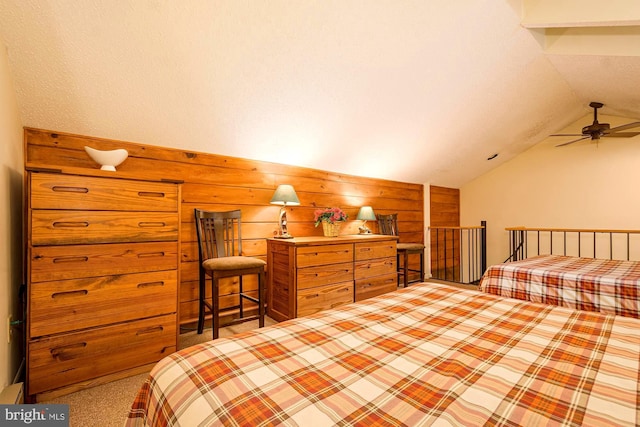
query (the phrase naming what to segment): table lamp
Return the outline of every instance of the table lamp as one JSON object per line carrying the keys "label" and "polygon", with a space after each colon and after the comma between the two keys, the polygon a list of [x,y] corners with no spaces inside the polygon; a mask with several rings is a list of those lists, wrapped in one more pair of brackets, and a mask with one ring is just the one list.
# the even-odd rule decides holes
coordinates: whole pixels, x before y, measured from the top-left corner
{"label": "table lamp", "polygon": [[366,225],[366,220],[376,220],[375,214],[371,206],[362,206],[359,211],[357,215],[357,220],[362,220],[363,222],[359,229],[359,234],[371,234],[372,232]]}
{"label": "table lamp", "polygon": [[282,206],[280,210],[279,220],[280,234],[275,238],[288,239],[294,237],[287,232],[286,206],[297,206],[301,204],[292,185],[286,184],[280,184],[277,188],[270,202],[271,204],[280,205]]}

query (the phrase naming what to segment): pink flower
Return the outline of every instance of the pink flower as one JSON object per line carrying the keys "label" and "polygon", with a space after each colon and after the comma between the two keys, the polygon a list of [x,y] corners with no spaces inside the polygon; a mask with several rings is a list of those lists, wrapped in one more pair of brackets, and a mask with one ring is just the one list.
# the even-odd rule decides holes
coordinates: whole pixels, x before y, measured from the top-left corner
{"label": "pink flower", "polygon": [[347,221],[348,215],[339,208],[335,207],[333,208],[319,209],[314,212],[314,219],[316,228],[321,222],[335,223],[341,221]]}

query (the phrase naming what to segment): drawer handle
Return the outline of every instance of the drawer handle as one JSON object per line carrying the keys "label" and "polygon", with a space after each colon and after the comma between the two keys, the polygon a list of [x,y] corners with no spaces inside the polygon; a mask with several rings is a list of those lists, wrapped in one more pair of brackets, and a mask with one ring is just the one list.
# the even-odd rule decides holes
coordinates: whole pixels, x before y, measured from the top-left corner
{"label": "drawer handle", "polygon": [[142,329],[137,331],[136,334],[138,336],[146,334],[154,333],[159,332],[163,332],[164,330],[163,326],[154,326],[148,328]]}
{"label": "drawer handle", "polygon": [[88,290],[73,290],[75,291],[57,292],[52,294],[52,299],[70,297],[83,296],[89,294]]}
{"label": "drawer handle", "polygon": [[158,286],[164,286],[165,282],[163,281],[158,281],[154,282],[150,282],[140,283],[137,285],[137,288],[144,288]]}
{"label": "drawer handle", "polygon": [[361,248],[362,253],[363,252],[370,251],[373,249],[371,248],[365,247],[367,248]]}
{"label": "drawer handle", "polygon": [[138,258],[142,258],[157,257],[163,257],[165,256],[165,252],[154,252],[152,253],[142,253],[138,254]]}
{"label": "drawer handle", "polygon": [[338,302],[331,304],[330,308],[334,308],[339,306],[343,304],[344,303]]}
{"label": "drawer handle", "polygon": [[362,287],[363,289],[368,288],[372,286],[371,284],[364,284],[366,285],[362,285]]}
{"label": "drawer handle", "polygon": [[338,292],[346,292],[350,291],[350,288],[344,288],[337,291]]}
{"label": "drawer handle", "polygon": [[56,263],[77,262],[87,262],[89,258],[90,257],[84,256],[70,256],[68,257],[64,257],[54,258],[53,261],[54,265]]}
{"label": "drawer handle", "polygon": [[317,298],[321,296],[318,294],[310,294],[305,297],[307,299]]}
{"label": "drawer handle", "polygon": [[159,192],[146,192],[140,191],[139,193],[138,191],[138,196],[143,197],[165,197],[165,193]]}
{"label": "drawer handle", "polygon": [[138,226],[142,228],[153,227],[165,227],[167,223],[163,222],[140,222],[139,221]]}
{"label": "drawer handle", "polygon": [[[55,358],[59,359],[61,361],[65,361],[70,360],[78,356],[77,352],[78,350],[82,351],[86,348],[87,344],[85,341],[80,343],[72,344],[64,346],[57,347],[50,350],[51,355]],[[73,353],[76,351],[76,354]]]}
{"label": "drawer handle", "polygon": [[53,222],[53,227],[66,228],[85,228],[89,226],[89,222],[87,221],[74,222],[70,221],[59,221],[61,222],[55,221],[57,222]]}
{"label": "drawer handle", "polygon": [[53,186],[52,191],[56,192],[60,192],[81,193],[89,193],[89,188],[79,187],[56,186]]}
{"label": "drawer handle", "polygon": [[[337,254],[344,253],[349,253],[349,250],[343,250],[341,251],[336,251],[333,253]],[[322,254],[318,252],[314,252],[316,253],[310,253],[307,255],[314,256],[318,256]]]}

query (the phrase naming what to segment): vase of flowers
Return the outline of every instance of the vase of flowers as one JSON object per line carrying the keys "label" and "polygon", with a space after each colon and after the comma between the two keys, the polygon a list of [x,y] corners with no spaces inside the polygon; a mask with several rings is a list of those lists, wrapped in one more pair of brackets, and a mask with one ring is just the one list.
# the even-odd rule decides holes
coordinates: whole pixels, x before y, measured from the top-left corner
{"label": "vase of flowers", "polygon": [[315,211],[314,216],[315,225],[316,227],[321,224],[323,225],[323,232],[326,237],[337,237],[339,234],[341,225],[348,219],[348,215],[339,208],[327,208],[325,209],[319,209]]}

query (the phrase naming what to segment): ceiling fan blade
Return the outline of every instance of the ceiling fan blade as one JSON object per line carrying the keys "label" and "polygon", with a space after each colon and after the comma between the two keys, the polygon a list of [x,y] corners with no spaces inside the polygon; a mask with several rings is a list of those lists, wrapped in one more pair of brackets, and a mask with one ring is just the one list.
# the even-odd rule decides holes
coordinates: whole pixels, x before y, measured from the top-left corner
{"label": "ceiling fan blade", "polygon": [[582,134],[550,134],[552,135],[548,135],[551,136],[585,136]]}
{"label": "ceiling fan blade", "polygon": [[629,129],[637,127],[640,127],[640,122],[633,122],[623,125],[619,126],[609,129],[610,134],[614,132],[618,133],[620,131]]}
{"label": "ceiling fan blade", "polygon": [[590,139],[590,136],[583,136],[583,137],[573,140],[557,145],[556,146],[556,147],[560,147],[569,145],[582,140],[586,139]]}
{"label": "ceiling fan blade", "polygon": [[640,132],[615,132],[613,133],[605,134],[604,137],[633,137],[639,135],[640,135]]}

